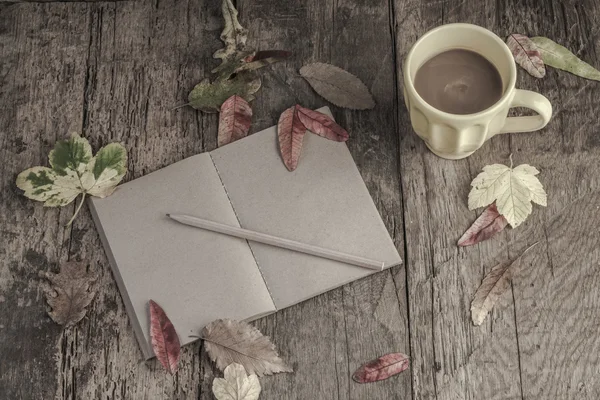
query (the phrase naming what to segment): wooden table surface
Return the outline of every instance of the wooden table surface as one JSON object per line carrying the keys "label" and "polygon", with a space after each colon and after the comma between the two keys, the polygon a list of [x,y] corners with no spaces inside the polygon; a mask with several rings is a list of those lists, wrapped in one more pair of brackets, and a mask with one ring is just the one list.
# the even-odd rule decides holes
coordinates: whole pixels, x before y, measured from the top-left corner
{"label": "wooden table surface", "polygon": [[[541,81],[519,69],[518,87],[541,92],[551,100],[556,113],[547,128],[537,133],[497,135],[467,160],[447,161],[434,156],[412,131],[402,95],[402,61],[413,42],[426,31],[443,23],[468,22],[487,27],[502,37],[514,32],[551,37],[596,67],[600,67],[600,0],[300,0],[237,0],[241,23],[250,30],[249,44],[259,49],[291,49],[293,58],[262,72],[263,87],[254,103],[253,132],[274,125],[283,110],[296,103],[315,108],[326,104],[296,72],[303,64],[317,61],[333,63],[358,75],[371,90],[378,104],[372,111],[355,112],[332,107],[336,119],[352,133],[348,144],[373,198],[405,262],[402,266],[374,275],[257,321],[255,325],[272,339],[296,373],[262,378],[262,399],[385,399],[599,399],[600,391],[600,85],[551,68]],[[76,205],[50,210],[22,196],[14,183],[18,172],[35,165],[45,165],[55,141],[75,130],[90,139],[94,149],[117,139],[129,149],[128,181],[190,156],[215,148],[218,117],[175,106],[185,103],[189,91],[217,64],[211,55],[221,44],[219,37],[222,26],[220,0],[142,0],[107,2],[1,2],[0,11],[0,399],[212,399],[212,378],[219,375],[200,343],[183,348],[180,371],[174,376],[166,375],[155,360],[144,363],[99,238],[86,207],[71,228],[64,228]],[[507,163],[512,152],[515,164],[528,163],[539,168],[549,199],[547,208],[536,206],[525,224],[475,247],[457,249],[456,241],[478,215],[466,207],[471,179],[488,163]],[[100,273],[98,293],[83,322],[65,331],[47,317],[38,271],[56,270],[60,263],[74,259],[88,260]],[[470,302],[484,275],[499,261],[517,256],[525,243],[542,242],[524,260],[522,271],[482,326],[474,327],[470,319]],[[411,355],[412,369],[387,381],[359,386],[350,375],[362,362],[396,350]]]}

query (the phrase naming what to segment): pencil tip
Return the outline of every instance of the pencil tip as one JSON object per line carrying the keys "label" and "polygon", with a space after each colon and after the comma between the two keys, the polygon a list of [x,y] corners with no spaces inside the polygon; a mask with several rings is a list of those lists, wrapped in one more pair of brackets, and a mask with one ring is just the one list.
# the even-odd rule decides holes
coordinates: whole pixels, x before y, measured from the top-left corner
{"label": "pencil tip", "polygon": [[166,216],[170,218],[171,216],[171,214],[167,213]]}

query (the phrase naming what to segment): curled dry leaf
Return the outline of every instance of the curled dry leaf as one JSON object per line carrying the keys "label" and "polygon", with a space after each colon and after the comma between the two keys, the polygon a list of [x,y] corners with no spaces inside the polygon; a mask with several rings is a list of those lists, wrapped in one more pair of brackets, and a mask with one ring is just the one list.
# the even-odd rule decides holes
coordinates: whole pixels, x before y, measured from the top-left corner
{"label": "curled dry leaf", "polygon": [[536,44],[541,54],[541,56],[545,64],[555,68],[561,69],[581,77],[593,80],[600,81],[600,71],[585,62],[581,60],[566,48],[545,37],[534,37],[530,40]]}
{"label": "curled dry leaf", "polygon": [[296,107],[291,107],[282,113],[279,120],[277,130],[280,149],[285,166],[291,171],[295,170],[297,167],[302,149],[303,139],[307,129],[301,121],[298,115]]}
{"label": "curled dry leaf", "polygon": [[260,376],[283,372],[292,372],[292,369],[283,362],[270,340],[254,327],[246,323],[227,319],[219,319],[209,324],[203,329],[201,339],[205,340],[205,346],[210,357],[216,364],[219,369],[223,370],[231,363],[241,364],[249,374],[256,374]]}
{"label": "curled dry leaf", "polygon": [[476,292],[471,304],[471,314],[474,325],[478,326],[482,324],[489,312],[493,307],[498,299],[508,288],[513,277],[518,270],[523,255],[537,244],[537,242],[529,247],[515,260],[502,263],[494,267],[485,277]]}
{"label": "curled dry leaf", "polygon": [[409,357],[401,353],[389,353],[375,360],[368,362],[355,371],[352,377],[353,380],[359,383],[368,383],[383,380],[400,373],[406,370],[409,366]]}
{"label": "curled dry leaf", "polygon": [[243,63],[234,70],[235,74],[244,71],[251,71],[259,69],[264,67],[284,60],[291,56],[291,52],[279,50],[272,50],[268,51],[260,51],[253,55],[246,58]]}
{"label": "curled dry leaf", "polygon": [[247,53],[246,46],[248,31],[238,22],[238,12],[231,0],[222,0],[222,10],[225,26],[220,37],[225,45],[225,47],[216,51],[212,57],[222,60],[222,63],[211,72],[218,73],[228,68],[230,64],[238,62],[253,52]]}
{"label": "curled dry leaf", "polygon": [[251,63],[256,61],[260,61],[269,59],[273,59],[279,61],[285,60],[291,56],[293,52],[282,50],[268,50],[264,51],[259,51],[243,60],[247,63]]}
{"label": "curled dry leaf", "polygon": [[177,371],[180,355],[180,342],[176,330],[164,311],[158,304],[151,300],[149,302],[150,313],[151,337],[153,350],[159,361],[169,373],[173,374]]}
{"label": "curled dry leaf", "polygon": [[70,225],[81,209],[86,195],[103,198],[112,194],[126,173],[127,153],[125,147],[118,143],[111,143],[100,149],[96,155],[92,157],[92,150],[88,141],[75,133],[67,140],[59,140],[49,155],[50,167],[33,167],[22,172],[17,176],[16,185],[24,191],[24,195],[33,200],[44,202],[44,206],[53,207],[69,205],[77,196],[82,195],[81,201],[68,225]]}
{"label": "curled dry leaf", "polygon": [[252,109],[246,100],[236,95],[234,95],[224,102],[221,109],[218,132],[218,146],[220,147],[233,142],[247,136],[251,124],[252,114]]}
{"label": "curled dry leaf", "polygon": [[229,97],[236,95],[241,97],[250,103],[254,98],[253,94],[257,92],[261,86],[261,79],[254,73],[249,72],[237,75],[233,79],[222,80],[218,80],[212,83],[207,78],[194,87],[188,96],[189,105],[196,109],[209,113],[214,113],[219,112],[222,105]]}
{"label": "curled dry leaf", "polygon": [[92,287],[92,284],[97,278],[95,274],[87,271],[87,263],[70,261],[62,264],[60,272],[56,274],[48,272],[39,272],[40,276],[44,277],[50,281],[51,285],[43,285],[43,289],[46,295],[47,303],[53,309],[47,314],[57,323],[66,327],[74,325],[82,319],[86,313],[86,308],[94,298],[95,292]]}
{"label": "curled dry leaf", "polygon": [[224,378],[215,378],[213,381],[212,390],[217,400],[258,400],[261,390],[259,379],[255,374],[247,375],[243,366],[237,363],[232,363],[224,369]]}
{"label": "curled dry leaf", "polygon": [[545,67],[540,52],[535,44],[527,36],[520,34],[510,34],[507,40],[507,44],[513,55],[515,61],[531,75],[537,78],[543,78],[546,73]]}
{"label": "curled dry leaf", "polygon": [[318,135],[334,141],[343,142],[347,141],[349,137],[348,132],[336,123],[333,119],[326,115],[319,112],[308,109],[298,105],[295,106],[298,117],[304,126],[310,131]]}
{"label": "curled dry leaf", "polygon": [[528,217],[532,210],[531,201],[543,206],[547,205],[547,196],[542,185],[536,176],[540,171],[526,163],[514,168],[499,164],[492,164],[484,167],[482,172],[471,183],[472,188],[469,194],[468,205],[471,210],[488,205],[495,201],[499,213],[504,216],[513,228],[518,226]]}
{"label": "curled dry leaf", "polygon": [[490,204],[484,211],[458,241],[458,246],[470,246],[486,240],[490,238],[505,228],[508,223],[505,217],[499,213],[495,204]]}
{"label": "curled dry leaf", "polygon": [[346,108],[360,110],[375,108],[375,102],[367,87],[359,78],[340,68],[329,64],[321,63],[315,63],[304,66],[300,70],[300,75],[305,78],[317,93],[335,105]]}

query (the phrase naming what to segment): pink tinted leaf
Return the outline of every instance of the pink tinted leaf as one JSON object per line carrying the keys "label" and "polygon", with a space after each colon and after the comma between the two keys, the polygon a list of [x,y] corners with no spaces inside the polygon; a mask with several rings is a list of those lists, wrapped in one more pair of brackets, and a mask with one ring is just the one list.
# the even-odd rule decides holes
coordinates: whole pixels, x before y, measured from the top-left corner
{"label": "pink tinted leaf", "polygon": [[291,171],[295,170],[298,164],[302,148],[304,136],[306,132],[306,128],[298,117],[298,114],[295,107],[291,107],[281,114],[278,124],[278,136],[281,154],[285,165]]}
{"label": "pink tinted leaf", "polygon": [[519,34],[511,34],[507,39],[507,45],[511,51],[516,62],[531,75],[537,78],[543,78],[546,72],[544,63],[540,52],[538,49],[536,44],[530,40],[527,36]]}
{"label": "pink tinted leaf", "polygon": [[178,363],[180,355],[180,342],[176,330],[164,311],[158,304],[151,300],[149,302],[152,346],[157,358],[163,366],[169,373],[174,374],[178,367]]}
{"label": "pink tinted leaf", "polygon": [[348,132],[336,123],[333,119],[326,115],[319,112],[308,109],[298,105],[295,106],[300,120],[308,130],[318,135],[334,141],[343,142],[348,140],[349,136]]}
{"label": "pink tinted leaf", "polygon": [[368,383],[383,380],[400,373],[406,370],[409,366],[409,358],[405,354],[399,353],[390,353],[365,364],[355,371],[352,377],[353,380],[359,383]]}
{"label": "pink tinted leaf", "polygon": [[493,203],[485,209],[483,213],[479,216],[469,229],[465,232],[458,242],[458,246],[470,246],[486,240],[503,230],[507,225],[507,219],[499,213],[495,204]]}
{"label": "pink tinted leaf", "polygon": [[240,96],[234,95],[227,99],[221,106],[220,113],[218,135],[218,146],[220,147],[245,137],[248,133],[251,124],[252,114],[252,110],[248,102]]}

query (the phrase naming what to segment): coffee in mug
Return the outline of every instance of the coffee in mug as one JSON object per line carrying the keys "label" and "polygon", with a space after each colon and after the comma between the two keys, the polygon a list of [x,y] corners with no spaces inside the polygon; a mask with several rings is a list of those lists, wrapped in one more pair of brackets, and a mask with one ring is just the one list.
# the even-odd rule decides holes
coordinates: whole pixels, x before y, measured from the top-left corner
{"label": "coffee in mug", "polygon": [[[412,127],[419,137],[423,139],[430,150],[438,156],[449,159],[465,158],[481,147],[485,141],[498,134],[509,132],[528,132],[542,129],[550,120],[553,108],[547,98],[535,92],[515,88],[517,72],[512,53],[502,39],[485,28],[470,24],[459,23],[440,26],[426,33],[415,43],[405,58],[403,71],[404,81],[404,100],[409,112]],[[538,115],[508,117],[510,107],[525,107],[534,110]]]}
{"label": "coffee in mug", "polygon": [[484,110],[495,104],[503,96],[502,79],[500,74],[493,64],[484,57],[473,51],[462,49],[452,49],[436,55],[427,61],[418,69],[415,79],[415,88],[421,97],[432,106],[442,111],[453,114],[473,114]]}

